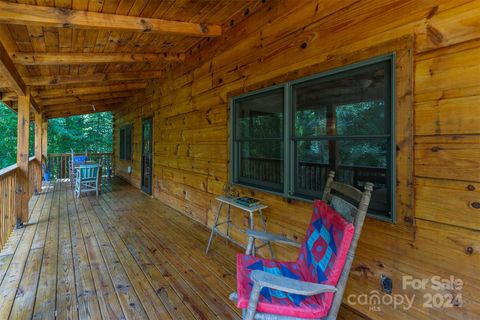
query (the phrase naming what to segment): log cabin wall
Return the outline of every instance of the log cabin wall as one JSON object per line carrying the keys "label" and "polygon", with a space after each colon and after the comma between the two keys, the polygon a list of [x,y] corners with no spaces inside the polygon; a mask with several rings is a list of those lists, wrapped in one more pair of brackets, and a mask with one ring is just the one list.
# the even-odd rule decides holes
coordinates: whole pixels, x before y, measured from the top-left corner
{"label": "log cabin wall", "polygon": [[[363,232],[344,299],[353,294],[361,295],[376,290],[381,292],[380,279],[383,274],[393,279],[393,294],[415,295],[414,306],[383,304],[375,308],[360,303],[350,304],[351,310],[373,319],[471,319],[480,317],[480,301],[478,295],[480,287],[480,143],[480,1],[371,1],[261,1],[254,10],[247,10],[232,19],[219,39],[205,41],[187,55],[185,63],[174,65],[164,72],[161,79],[150,83],[145,92],[129,99],[115,115],[116,174],[126,179],[136,186],[140,186],[141,119],[154,115],[154,147],[153,196],[203,224],[211,226],[217,204],[213,198],[220,193],[229,176],[229,96],[327,70],[394,51],[397,55],[396,107],[397,117],[397,224],[392,224],[369,218]],[[312,206],[307,202],[289,200],[260,191],[241,189],[246,193],[261,199],[271,207],[266,211],[269,231],[280,233],[302,241]],[[464,284],[462,288],[435,290],[428,284],[425,289],[402,288],[402,276],[424,279],[434,276],[460,278]],[[133,122],[133,161],[119,160],[119,127]],[[446,304],[446,308],[428,308],[424,294],[440,293]],[[275,249],[279,259],[294,259],[297,252],[278,245]],[[245,226],[248,220],[242,213],[234,212],[234,223]],[[244,235],[234,233],[234,237],[245,243]],[[125,173],[128,165],[133,166],[132,174]]]}

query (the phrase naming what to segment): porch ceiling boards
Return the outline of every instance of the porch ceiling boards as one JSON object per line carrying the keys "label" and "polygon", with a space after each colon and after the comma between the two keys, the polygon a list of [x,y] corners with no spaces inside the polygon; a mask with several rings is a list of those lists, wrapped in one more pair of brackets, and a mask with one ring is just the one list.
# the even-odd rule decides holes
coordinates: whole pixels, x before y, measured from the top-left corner
{"label": "porch ceiling boards", "polygon": [[[162,70],[171,64],[182,63],[190,50],[197,47],[202,41],[221,36],[224,30],[238,21],[237,16],[248,16],[261,1],[236,1],[228,0],[206,1],[178,0],[170,1],[146,0],[122,1],[117,0],[95,1],[90,0],[38,2],[44,5],[31,5],[29,0],[20,0],[15,3],[0,0],[0,99],[15,109],[18,95],[26,95],[26,87],[31,86],[32,101],[47,118],[115,109],[124,100],[144,88],[148,81],[160,77]],[[77,107],[71,100],[53,107],[47,102],[53,98],[64,98],[67,94],[83,104]],[[133,85],[138,87],[123,95],[123,100],[110,103],[111,95],[126,91],[121,86]],[[92,100],[86,107],[84,96],[89,95],[89,89],[102,94],[104,98]]]}
{"label": "porch ceiling boards", "polygon": [[52,183],[41,195],[32,197],[30,223],[24,228],[15,230],[6,247],[0,255],[0,319],[26,319],[37,318],[54,319],[55,312],[58,319],[149,319],[240,319],[240,312],[228,298],[229,293],[235,291],[235,255],[239,249],[222,241],[217,241],[207,257],[204,252],[209,233],[206,228],[159,202],[146,196],[121,180],[113,180],[112,185],[105,185],[99,199],[84,196],[79,199],[74,198],[68,181]]}

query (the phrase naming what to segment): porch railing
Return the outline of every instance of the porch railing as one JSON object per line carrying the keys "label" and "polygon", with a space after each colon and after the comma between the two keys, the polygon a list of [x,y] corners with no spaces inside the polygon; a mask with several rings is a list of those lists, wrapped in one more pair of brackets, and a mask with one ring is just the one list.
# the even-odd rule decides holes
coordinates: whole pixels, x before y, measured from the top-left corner
{"label": "porch railing", "polygon": [[29,160],[29,197],[30,197],[35,193],[39,192],[42,190],[37,190],[39,185],[40,187],[41,185],[37,179],[41,179],[41,163],[34,158],[36,157],[30,157]]}
{"label": "porch railing", "polygon": [[[283,176],[282,161],[277,159],[243,158],[241,162],[241,172],[243,177],[254,180],[265,180],[277,184],[281,184],[283,180]],[[378,187],[385,183],[386,179],[386,169],[377,167],[339,165],[336,169],[336,176],[338,180],[361,188],[362,183],[367,181],[372,182]],[[328,164],[323,164],[319,163],[302,161],[298,163],[298,168],[295,176],[297,188],[301,190],[307,190],[310,192],[321,192],[330,168]]]}
{"label": "porch railing", "polygon": [[[15,164],[0,170],[0,250],[2,250],[16,224],[16,197],[18,173],[18,166]],[[37,179],[40,179],[41,175],[41,164],[33,157],[29,158],[28,194],[29,198],[37,191]]]}
{"label": "porch railing", "polygon": [[[58,153],[56,154],[48,154],[48,163],[51,179],[62,179],[69,178],[69,162],[71,159],[71,153]],[[89,161],[93,161],[98,163],[102,160],[102,174],[107,174],[107,169],[112,168],[112,153],[91,153],[87,155]],[[85,154],[74,154],[80,156]]]}
{"label": "porch railing", "polygon": [[7,241],[15,225],[16,221],[16,204],[15,200],[17,181],[17,165],[15,164],[0,170],[0,195],[1,199],[0,204],[0,250],[2,249]]}

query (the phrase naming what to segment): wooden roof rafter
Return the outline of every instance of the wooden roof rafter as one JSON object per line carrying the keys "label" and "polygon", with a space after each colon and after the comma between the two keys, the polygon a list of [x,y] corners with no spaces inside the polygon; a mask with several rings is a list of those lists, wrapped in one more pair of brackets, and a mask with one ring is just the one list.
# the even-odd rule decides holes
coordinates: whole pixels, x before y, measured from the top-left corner
{"label": "wooden roof rafter", "polygon": [[113,31],[141,32],[144,33],[157,33],[188,36],[195,37],[216,37],[222,35],[222,29],[220,25],[213,25],[197,23],[140,17],[84,11],[66,9],[13,3],[0,1],[0,22],[11,24],[27,25],[47,27],[108,30]]}
{"label": "wooden roof rafter", "polygon": [[44,108],[50,105],[56,105],[70,103],[77,103],[96,100],[115,98],[121,97],[126,98],[138,92],[143,89],[139,89],[135,90],[116,92],[111,92],[92,94],[81,95],[60,97],[50,98],[41,100],[42,106]]}
{"label": "wooden roof rafter", "polygon": [[46,76],[24,77],[26,84],[30,86],[44,86],[63,85],[72,84],[95,83],[103,83],[138,80],[140,79],[145,80],[158,78],[162,75],[160,71],[144,71],[140,72],[109,73],[98,73],[83,75],[58,75]]}
{"label": "wooden roof rafter", "polygon": [[[25,83],[15,67],[2,43],[0,41],[0,73],[5,77],[7,81],[18,96],[30,95],[30,89]],[[37,103],[33,97],[30,98],[30,104],[37,113],[41,112],[40,108]],[[9,100],[14,100],[10,98]]]}
{"label": "wooden roof rafter", "polygon": [[134,83],[122,84],[102,86],[91,86],[70,88],[60,89],[53,89],[41,90],[31,93],[35,96],[40,96],[44,99],[59,97],[65,97],[75,95],[98,94],[104,93],[123,92],[146,88],[147,84],[146,82],[136,82]]}
{"label": "wooden roof rafter", "polygon": [[[239,13],[243,18],[245,8],[253,8],[257,0],[247,0],[243,2],[232,2],[228,0],[219,0],[215,3],[199,2],[192,6],[185,7],[179,0],[166,4],[160,1],[135,0],[124,2],[100,3],[90,6],[88,1],[79,1],[69,7],[60,2],[29,4],[24,1],[0,1],[0,42],[4,50],[4,56],[8,58],[23,84],[31,92],[30,101],[48,117],[63,114],[98,112],[92,109],[92,104],[100,106],[105,104],[110,108],[145,89],[144,83],[161,78],[161,72],[170,65],[182,64],[193,48],[201,48],[200,43],[222,35],[223,31],[230,28],[232,19],[236,19]],[[8,79],[0,74],[0,98],[4,97],[13,107],[21,95]]]}
{"label": "wooden roof rafter", "polygon": [[76,53],[39,53],[31,52],[27,53],[23,52],[17,52],[12,54],[12,59],[15,64],[26,65],[71,65],[82,64],[80,65],[91,64],[120,63],[138,63],[147,62],[151,63],[156,62],[174,62],[183,61],[185,57],[185,53],[174,53],[170,52],[156,53]]}

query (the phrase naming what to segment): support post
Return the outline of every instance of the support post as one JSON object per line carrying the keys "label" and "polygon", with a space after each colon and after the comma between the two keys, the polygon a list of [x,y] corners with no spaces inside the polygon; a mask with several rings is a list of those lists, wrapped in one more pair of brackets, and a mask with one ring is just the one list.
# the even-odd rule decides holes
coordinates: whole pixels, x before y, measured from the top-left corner
{"label": "support post", "polygon": [[29,133],[30,111],[30,93],[27,88],[27,94],[18,96],[18,111],[17,134],[17,163],[18,171],[16,197],[16,207],[17,227],[20,227],[28,221],[29,173]]}
{"label": "support post", "polygon": [[35,160],[36,162],[35,166],[36,168],[35,173],[36,177],[34,190],[36,194],[40,193],[42,188],[42,172],[41,168],[42,158],[42,153],[43,139],[42,141],[43,127],[42,114],[38,112],[35,112]]}

